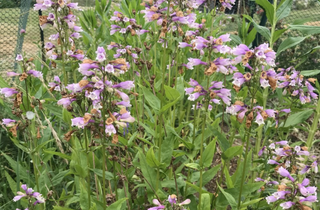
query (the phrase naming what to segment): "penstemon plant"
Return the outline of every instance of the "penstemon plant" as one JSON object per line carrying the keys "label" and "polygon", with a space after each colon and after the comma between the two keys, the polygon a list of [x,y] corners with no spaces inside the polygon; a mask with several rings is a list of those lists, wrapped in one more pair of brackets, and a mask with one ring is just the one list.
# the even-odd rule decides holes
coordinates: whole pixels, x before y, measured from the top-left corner
{"label": "penstemon plant", "polygon": [[[234,44],[239,40],[233,35],[223,32],[223,24],[231,19],[224,14],[225,8],[231,9],[237,1],[222,0],[212,8],[212,4],[203,0],[184,1],[180,0],[139,0],[115,2],[103,0],[97,1],[94,10],[81,8],[75,3],[65,0],[37,0],[34,9],[48,10],[49,14],[40,18],[40,28],[51,27],[56,30],[45,45],[46,62],[18,54],[16,60],[20,67],[17,72],[7,72],[11,86],[2,77],[0,93],[11,106],[11,113],[3,119],[1,124],[21,153],[16,159],[3,151],[2,155],[6,158],[13,170],[6,173],[6,178],[13,193],[18,194],[13,200],[12,208],[39,209],[150,209],[190,210],[231,209],[301,209],[316,208],[318,161],[313,145],[320,114],[319,105],[314,109],[319,91],[319,85],[316,79],[307,77],[292,67],[285,69],[277,66],[276,59],[277,53],[271,48],[280,35],[276,28],[276,22],[286,16],[291,0],[286,0],[272,5],[257,1],[260,5],[273,10],[267,16],[273,21],[268,42],[251,48],[252,38],[243,38],[244,43]],[[295,142],[289,134],[295,129],[306,130],[310,127],[310,134],[304,142]],[[305,122],[314,113],[312,126]],[[255,26],[259,33],[267,32],[263,28]],[[35,192],[26,186],[34,186]],[[204,12],[197,11],[202,5]],[[275,142],[267,146],[270,141]]]}

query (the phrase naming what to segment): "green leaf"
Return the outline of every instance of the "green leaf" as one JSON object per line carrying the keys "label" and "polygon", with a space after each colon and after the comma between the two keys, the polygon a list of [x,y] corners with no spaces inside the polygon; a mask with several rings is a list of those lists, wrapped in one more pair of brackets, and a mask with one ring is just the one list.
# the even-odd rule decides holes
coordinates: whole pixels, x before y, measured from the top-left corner
{"label": "green leaf", "polygon": [[58,152],[49,150],[48,148],[47,150],[43,150],[43,152],[49,154],[56,155],[64,159],[66,159],[71,160],[71,156],[69,156],[65,154]]}
{"label": "green leaf", "polygon": [[[142,152],[143,151],[139,151],[139,155],[140,165],[141,170],[144,177],[147,180],[146,185],[148,190],[152,192],[151,187],[157,192],[157,182],[156,178],[157,176],[155,170],[153,168],[149,167],[146,161],[146,158]],[[150,188],[149,183],[151,186]]]}
{"label": "green leaf", "polygon": [[282,29],[275,31],[273,37],[273,42],[276,42],[284,32],[288,30],[289,29]]}
{"label": "green leaf", "polygon": [[270,30],[267,27],[261,26],[254,21],[251,17],[247,15],[242,15],[246,18],[251,21],[255,28],[256,28],[257,32],[261,34],[263,36],[268,40],[270,40],[271,36]]}
{"label": "green leaf", "polygon": [[277,22],[282,19],[286,17],[290,14],[292,6],[293,0],[287,0],[277,9],[276,14],[276,22]]}
{"label": "green leaf", "polygon": [[185,166],[196,170],[200,170],[200,165],[197,163],[188,163],[186,164],[185,165]]}
{"label": "green leaf", "polygon": [[67,174],[68,174],[70,170],[64,170],[66,171],[62,171],[60,172],[52,178],[51,182],[53,186],[57,186],[59,183],[60,185],[63,179],[66,175]]}
{"label": "green leaf", "polygon": [[148,151],[146,155],[146,161],[150,167],[151,167],[155,168],[160,166],[160,163],[155,156],[153,149],[153,147],[151,147]]}
{"label": "green leaf", "polygon": [[244,209],[248,209],[246,207],[250,205],[252,205],[258,202],[264,198],[257,198],[259,199],[250,200],[241,204],[241,209],[246,208]]}
{"label": "green leaf", "polygon": [[235,198],[230,194],[226,192],[218,185],[218,187],[227,200],[232,209],[237,209],[237,204]]}
{"label": "green leaf", "polygon": [[208,144],[205,150],[204,150],[202,159],[203,163],[203,167],[209,167],[212,163],[213,157],[215,152],[216,142],[217,138],[216,138],[210,142],[209,145]]}
{"label": "green leaf", "polygon": [[295,46],[302,42],[306,37],[290,37],[288,38],[281,43],[277,51],[278,56],[282,51],[283,51],[290,48]]}
{"label": "green leaf", "polygon": [[121,207],[123,203],[127,200],[127,198],[123,198],[119,200],[112,204],[108,207],[107,206],[107,210],[121,210]]}
{"label": "green leaf", "polygon": [[71,125],[72,121],[71,123],[72,116],[71,113],[66,110],[68,109],[63,108],[62,115],[63,121],[69,125],[70,127]]}
{"label": "green leaf", "polygon": [[66,207],[57,206],[54,206],[53,209],[56,210],[74,210]]}
{"label": "green leaf", "polygon": [[285,125],[283,126],[286,127],[294,126],[305,121],[306,120],[312,115],[313,111],[312,109],[308,109],[303,111],[290,115],[286,121]]}
{"label": "green leaf", "polygon": [[211,205],[210,207],[211,202],[210,195],[207,193],[203,193],[201,196],[201,207],[200,205],[198,209],[201,210],[210,210],[211,208],[210,209]]}
{"label": "green leaf", "polygon": [[304,34],[308,35],[319,34],[320,32],[320,27],[318,26],[301,25],[289,25],[289,29],[293,30],[297,30],[303,33]]}
{"label": "green leaf", "polygon": [[246,37],[245,42],[246,45],[248,46],[253,42],[256,37],[257,31],[255,28],[253,28]]}
{"label": "green leaf", "polygon": [[30,182],[31,185],[35,185],[34,184],[31,180],[29,174],[27,174],[27,170],[20,164],[18,163],[9,156],[2,152],[2,155],[6,158],[14,172],[16,173],[19,172],[19,175],[23,181],[28,182]]}
{"label": "green leaf", "polygon": [[80,182],[80,205],[81,209],[89,209],[89,204],[90,206],[88,198],[88,193],[85,186],[84,187],[84,183]]}
{"label": "green leaf", "polygon": [[[221,166],[219,165],[216,166],[210,169],[203,173],[202,178],[203,176],[203,185],[207,184],[210,180],[212,180],[219,170],[220,170]],[[198,181],[197,183],[198,187],[200,183]]]}
{"label": "green leaf", "polygon": [[267,0],[255,0],[256,4],[260,5],[266,12],[267,19],[268,19],[271,24],[272,25],[274,21],[273,19],[274,17],[274,6]]}
{"label": "green leaf", "polygon": [[16,194],[17,190],[17,185],[16,183],[8,173],[7,171],[3,171],[5,172],[5,176],[9,185],[10,188],[13,194]]}
{"label": "green leaf", "polygon": [[242,153],[243,149],[243,147],[241,146],[235,146],[228,148],[224,153],[223,151],[222,158],[226,161],[230,160],[234,157]]}
{"label": "green leaf", "polygon": [[300,72],[301,75],[309,77],[310,76],[314,76],[320,74],[320,70],[304,70]]}
{"label": "green leaf", "polygon": [[[97,175],[97,176],[102,177],[103,177],[103,171],[100,169],[89,169]],[[114,178],[113,174],[111,172],[107,171],[105,171],[105,178],[108,180],[113,180]]]}
{"label": "green leaf", "polygon": [[177,100],[175,99],[180,98],[180,93],[178,92],[179,91],[166,85],[164,85],[165,93],[165,94],[167,98],[168,99],[172,101]]}
{"label": "green leaf", "polygon": [[146,88],[141,86],[140,88],[142,89],[144,96],[147,101],[151,107],[152,108],[156,111],[159,111],[160,109],[161,103],[160,99],[156,96],[149,90]]}
{"label": "green leaf", "polygon": [[209,126],[208,130],[210,130],[213,134],[213,135],[217,137],[217,141],[218,141],[220,148],[221,146],[222,151],[226,151],[230,146],[230,143],[229,142],[223,134],[217,129],[215,129],[211,126]]}
{"label": "green leaf", "polygon": [[0,77],[0,88],[10,87],[10,86],[2,77],[1,75]]}
{"label": "green leaf", "polygon": [[231,177],[229,173],[229,171],[227,167],[226,168],[225,166],[223,171],[226,179],[226,182],[228,189],[233,188],[234,188],[234,184]]}

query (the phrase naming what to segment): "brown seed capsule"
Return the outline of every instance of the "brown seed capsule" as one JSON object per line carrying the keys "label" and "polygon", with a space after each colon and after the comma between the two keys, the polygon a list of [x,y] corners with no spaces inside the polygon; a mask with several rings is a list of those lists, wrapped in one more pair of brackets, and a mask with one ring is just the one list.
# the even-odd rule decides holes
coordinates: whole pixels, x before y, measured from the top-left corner
{"label": "brown seed capsule", "polygon": [[199,85],[198,85],[194,88],[194,92],[200,92],[202,89],[203,88]]}
{"label": "brown seed capsule", "polygon": [[242,64],[245,65],[247,64],[249,60],[247,59],[249,58],[245,57],[242,59]]}
{"label": "brown seed capsule", "polygon": [[131,36],[135,36],[136,35],[136,31],[135,30],[131,28],[130,30]]}
{"label": "brown seed capsule", "polygon": [[38,127],[37,130],[37,134],[36,138],[39,139],[41,138],[40,129],[40,127]]}
{"label": "brown seed capsule", "polygon": [[251,58],[253,56],[253,52],[251,51],[247,51],[245,54],[246,59],[247,58]]}
{"label": "brown seed capsule", "polygon": [[236,85],[233,85],[234,90],[237,92],[241,91],[240,90],[240,87]]}
{"label": "brown seed capsule", "polygon": [[260,75],[260,78],[265,79],[267,79],[267,73],[264,71],[262,71]]}
{"label": "brown seed capsule", "polygon": [[277,80],[276,79],[269,76],[267,77],[269,78],[267,78],[272,89],[275,90],[277,86]]}
{"label": "brown seed capsule", "polygon": [[122,115],[123,114],[127,113],[127,112],[126,108],[122,108],[119,113]]}
{"label": "brown seed capsule", "polygon": [[178,11],[176,14],[177,17],[184,17],[184,16],[182,11]]}
{"label": "brown seed capsule", "polygon": [[149,11],[153,11],[154,12],[158,11],[158,8],[154,6],[152,6]]}
{"label": "brown seed capsule", "polygon": [[115,134],[113,136],[112,142],[113,144],[117,144],[118,142],[118,136],[119,135]]}
{"label": "brown seed capsule", "polygon": [[265,111],[261,111],[261,116],[262,116],[265,121],[268,117],[267,113]]}
{"label": "brown seed capsule", "polygon": [[210,96],[211,99],[214,99],[215,98],[217,94],[213,91],[211,91],[209,96]]}
{"label": "brown seed capsule", "polygon": [[300,148],[304,151],[308,151],[308,147],[304,146]]}
{"label": "brown seed capsule", "polygon": [[83,119],[84,119],[84,122],[85,124],[89,122],[89,121],[92,117],[92,115],[87,113],[86,113]]}
{"label": "brown seed capsule", "polygon": [[250,112],[247,116],[247,120],[248,120],[252,121],[253,119],[253,112]]}
{"label": "brown seed capsule", "polygon": [[222,39],[220,38],[219,38],[215,40],[215,44],[220,45],[224,44],[223,43]]}
{"label": "brown seed capsule", "polygon": [[153,14],[151,18],[153,19],[151,20],[158,20],[160,16],[160,14],[156,13],[154,14]]}
{"label": "brown seed capsule", "polygon": [[89,81],[87,80],[82,80],[78,83],[81,88],[87,86],[89,83]]}
{"label": "brown seed capsule", "polygon": [[8,130],[12,133],[12,135],[15,137],[17,137],[17,128],[18,124],[16,125],[15,125]]}
{"label": "brown seed capsule", "polygon": [[318,79],[312,78],[308,78],[307,80],[312,83],[315,84],[315,83],[317,80]]}
{"label": "brown seed capsule", "polygon": [[244,73],[244,77],[246,81],[248,81],[252,78],[250,73],[246,73],[245,75]]}
{"label": "brown seed capsule", "polygon": [[26,73],[22,73],[19,78],[20,81],[24,81],[28,76]]}
{"label": "brown seed capsule", "polygon": [[96,62],[90,59],[84,59],[82,63],[84,64],[88,64],[86,63],[91,64],[95,63]]}
{"label": "brown seed capsule", "polygon": [[244,103],[242,101],[236,100],[238,101],[235,101],[234,105],[237,105],[244,106]]}
{"label": "brown seed capsule", "polygon": [[284,191],[288,188],[287,187],[286,185],[278,185],[278,189],[276,190],[280,191]]}
{"label": "brown seed capsule", "polygon": [[107,118],[106,123],[108,125],[110,125],[114,122],[112,118]]}

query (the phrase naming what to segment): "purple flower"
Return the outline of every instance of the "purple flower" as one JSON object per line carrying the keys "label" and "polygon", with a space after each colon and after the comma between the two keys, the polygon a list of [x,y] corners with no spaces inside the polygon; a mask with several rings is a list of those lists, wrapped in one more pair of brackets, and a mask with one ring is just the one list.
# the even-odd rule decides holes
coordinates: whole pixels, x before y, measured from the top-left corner
{"label": "purple flower", "polygon": [[98,65],[94,63],[93,64],[87,63],[82,63],[84,64],[79,64],[79,68],[78,71],[82,74],[86,76],[90,76],[94,75],[94,72],[88,70],[90,69],[99,68],[99,65]]}
{"label": "purple flower", "polygon": [[26,32],[26,30],[25,29],[21,29],[20,32],[20,34],[25,34]]}
{"label": "purple flower", "polygon": [[265,150],[266,148],[266,146],[262,146],[264,147],[258,152],[258,156],[261,156]]}
{"label": "purple flower", "polygon": [[18,91],[12,88],[2,88],[1,90],[0,88],[0,93],[4,95],[6,96],[4,97],[10,97],[15,94],[19,92]]}
{"label": "purple flower", "polygon": [[273,164],[280,165],[277,161],[270,159],[270,161],[269,159],[267,163],[269,164]]}
{"label": "purple flower", "polygon": [[172,205],[175,204],[176,204],[177,200],[177,196],[173,194],[171,195],[169,195],[168,198],[168,202],[172,204]]}
{"label": "purple flower", "polygon": [[114,126],[111,124],[110,125],[106,125],[105,129],[106,135],[107,133],[110,137],[112,134],[116,134],[116,130]]}
{"label": "purple flower", "polygon": [[286,169],[281,166],[278,170],[277,172],[282,176],[289,178],[293,183],[294,181],[294,179]]}
{"label": "purple flower", "polygon": [[114,66],[110,64],[107,64],[105,68],[105,71],[109,73],[114,73]]}
{"label": "purple flower", "polygon": [[7,72],[7,76],[10,77],[15,76],[19,76],[20,74],[13,72]]}
{"label": "purple flower", "polygon": [[53,13],[49,13],[47,19],[49,21],[54,21],[55,19],[55,15]]}
{"label": "purple flower", "polygon": [[83,117],[77,117],[72,119],[71,118],[72,125],[70,126],[78,126],[76,127],[81,128],[83,129],[88,123],[87,121],[85,124],[84,119]]}
{"label": "purple flower", "polygon": [[132,81],[124,81],[126,82],[121,82],[117,84],[112,86],[114,88],[120,88],[130,90],[133,88],[134,88],[134,82]]}
{"label": "purple flower", "polygon": [[268,204],[269,204],[278,200],[275,196],[271,195],[271,196],[266,197],[266,200]]}
{"label": "purple flower", "polygon": [[70,106],[71,103],[77,99],[65,98],[63,98],[61,99],[57,102],[58,105],[62,105],[64,108],[68,108],[66,107]]}
{"label": "purple flower", "polygon": [[10,127],[14,126],[14,125],[16,121],[11,119],[2,119],[2,122],[5,126]]}
{"label": "purple flower", "polygon": [[305,198],[300,200],[300,202],[318,202],[317,197],[318,196],[309,196]]}
{"label": "purple flower", "polygon": [[186,65],[187,68],[192,70],[193,68],[193,66],[202,65],[207,65],[207,63],[200,60],[201,59],[188,58],[188,62],[189,61]]}
{"label": "purple flower", "polygon": [[16,59],[16,61],[23,61],[23,56],[21,54],[17,54]]}
{"label": "purple flower", "polygon": [[153,204],[158,206],[154,207],[148,208],[148,210],[158,210],[165,209],[165,206],[161,205],[161,204],[157,199],[153,199]]}
{"label": "purple flower", "polygon": [[264,120],[261,114],[259,113],[261,112],[257,112],[256,120],[255,121],[259,126],[263,124],[265,124],[264,121]]}
{"label": "purple flower", "polygon": [[280,206],[284,209],[290,209],[294,204],[295,206],[295,203],[291,201],[289,201],[287,202],[281,203]]}
{"label": "purple flower", "polygon": [[26,72],[34,77],[39,78],[39,79],[43,78],[43,76],[42,72],[41,72],[34,70],[28,70],[30,71]]}

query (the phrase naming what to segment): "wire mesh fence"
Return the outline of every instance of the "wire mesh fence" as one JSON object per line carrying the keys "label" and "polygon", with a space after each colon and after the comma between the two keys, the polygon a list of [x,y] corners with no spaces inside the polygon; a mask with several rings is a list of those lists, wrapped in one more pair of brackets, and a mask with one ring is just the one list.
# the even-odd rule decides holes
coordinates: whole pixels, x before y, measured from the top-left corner
{"label": "wire mesh fence", "polygon": [[[41,40],[41,30],[39,26],[39,15],[38,11],[33,11],[33,6],[36,0],[0,0],[0,71],[11,70],[15,68],[15,58],[16,54],[20,53],[24,53],[30,56],[37,55],[40,50],[42,45]],[[78,2],[80,6],[85,8],[94,6],[94,0],[75,0],[72,2]],[[53,34],[55,30],[45,29],[44,32],[44,41],[48,41],[49,35]],[[42,11],[43,15],[48,15],[48,12]]]}
{"label": "wire mesh fence", "polygon": [[[11,70],[15,67],[15,57],[17,53],[25,53],[31,56],[36,54],[40,51],[42,43],[41,42],[41,31],[39,25],[39,12],[33,10],[33,5],[37,0],[0,0],[0,71]],[[294,0],[292,11],[289,16],[282,21],[282,24],[289,24],[301,21],[304,21],[306,25],[320,26],[320,3],[316,0]],[[237,0],[234,8],[230,11],[226,10],[226,13],[233,14],[247,14],[257,18],[261,18],[263,11],[255,4],[253,0]],[[78,2],[80,7],[81,6],[85,8],[94,6],[96,0],[73,0],[73,2]],[[48,29],[44,29],[44,42],[48,41],[48,36],[55,31]],[[288,31],[287,36],[300,36],[299,32],[292,32]],[[47,11],[43,11],[43,15],[47,15]],[[25,30],[25,33],[21,33],[21,29]],[[319,40],[317,38],[314,42]]]}

